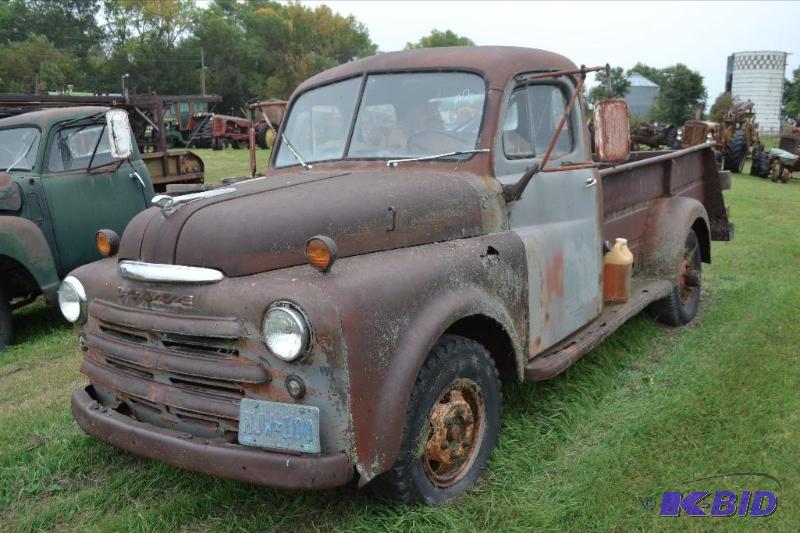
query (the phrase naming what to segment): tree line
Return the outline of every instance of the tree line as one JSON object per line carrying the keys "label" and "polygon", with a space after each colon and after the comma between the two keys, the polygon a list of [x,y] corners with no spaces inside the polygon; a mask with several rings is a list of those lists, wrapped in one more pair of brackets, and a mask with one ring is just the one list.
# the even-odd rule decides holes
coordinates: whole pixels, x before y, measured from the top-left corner
{"label": "tree line", "polygon": [[[0,0],[0,92],[63,92],[69,89],[77,93],[121,93],[123,80],[131,94],[198,94],[205,85],[206,93],[222,95],[225,109],[237,109],[250,99],[287,98],[295,87],[306,78],[336,65],[377,53],[377,45],[371,40],[367,28],[353,16],[341,16],[324,5],[311,9],[298,3],[284,4],[267,0],[214,0],[202,9],[192,0]],[[406,48],[474,44],[471,40],[449,31],[434,30],[429,34]]]}
{"label": "tree line", "polygon": [[121,93],[123,75],[131,93],[200,94],[204,72],[207,92],[222,95],[226,105],[237,107],[251,98],[286,98],[301,81],[314,74],[341,63],[376,53],[377,48],[364,25],[352,16],[340,16],[324,5],[311,9],[296,3],[282,4],[265,0],[215,0],[202,10],[191,0],[20,0],[2,0],[0,4],[0,92],[64,91],[68,86],[79,92]]}

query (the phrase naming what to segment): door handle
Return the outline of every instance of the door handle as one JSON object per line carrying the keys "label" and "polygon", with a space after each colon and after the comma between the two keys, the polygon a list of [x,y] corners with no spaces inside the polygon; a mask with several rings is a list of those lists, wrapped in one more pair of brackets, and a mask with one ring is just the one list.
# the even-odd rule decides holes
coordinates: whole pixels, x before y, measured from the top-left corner
{"label": "door handle", "polygon": [[594,186],[597,182],[597,178],[593,176],[591,176],[585,180],[585,184],[584,188],[588,188]]}
{"label": "door handle", "polygon": [[146,190],[146,186],[143,180],[140,175],[136,172],[135,171],[130,174],[130,178],[138,180],[139,183],[143,190]]}
{"label": "door handle", "polygon": [[147,194],[147,188],[141,176],[135,171],[129,174],[129,177],[138,181],[141,188],[143,198],[145,207],[149,207],[148,203]]}

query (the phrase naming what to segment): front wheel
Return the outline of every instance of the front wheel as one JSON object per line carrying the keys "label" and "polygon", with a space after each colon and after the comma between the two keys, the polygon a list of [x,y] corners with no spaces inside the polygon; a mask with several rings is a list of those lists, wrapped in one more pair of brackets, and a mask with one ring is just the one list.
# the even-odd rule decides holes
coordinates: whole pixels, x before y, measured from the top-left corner
{"label": "front wheel", "polygon": [[656,319],[671,326],[679,326],[687,324],[696,316],[699,306],[701,287],[701,274],[702,266],[699,242],[694,230],[690,230],[686,239],[683,253],[680,259],[678,284],[673,288],[671,293],[666,297],[653,303],[649,309]]}
{"label": "front wheel", "polygon": [[489,353],[481,344],[461,336],[445,335],[437,342],[419,373],[408,407],[400,452],[394,465],[369,485],[377,495],[399,501],[408,505],[438,505],[467,491],[476,481],[496,444],[500,426],[501,396],[498,373]]}
{"label": "front wheel", "polygon": [[12,332],[12,314],[10,304],[7,293],[1,282],[0,285],[0,351],[11,342]]}

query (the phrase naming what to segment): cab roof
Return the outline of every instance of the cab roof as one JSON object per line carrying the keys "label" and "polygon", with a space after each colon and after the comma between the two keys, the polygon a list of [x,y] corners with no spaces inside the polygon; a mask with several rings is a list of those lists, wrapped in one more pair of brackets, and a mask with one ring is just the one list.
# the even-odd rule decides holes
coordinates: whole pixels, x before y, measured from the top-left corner
{"label": "cab roof", "polygon": [[297,88],[296,93],[302,92],[310,87],[368,72],[385,71],[440,70],[457,70],[478,71],[488,79],[490,88],[502,90],[511,78],[518,73],[528,71],[573,69],[577,68],[570,60],[559,54],[539,49],[503,46],[481,46],[479,47],[450,47],[418,49],[379,54],[340,65],[309,78]]}
{"label": "cab roof", "polygon": [[75,119],[79,119],[99,113],[105,113],[110,108],[99,106],[78,106],[76,107],[70,107],[52,108],[20,114],[2,119],[0,119],[0,128],[21,125],[35,125],[45,130],[55,123]]}

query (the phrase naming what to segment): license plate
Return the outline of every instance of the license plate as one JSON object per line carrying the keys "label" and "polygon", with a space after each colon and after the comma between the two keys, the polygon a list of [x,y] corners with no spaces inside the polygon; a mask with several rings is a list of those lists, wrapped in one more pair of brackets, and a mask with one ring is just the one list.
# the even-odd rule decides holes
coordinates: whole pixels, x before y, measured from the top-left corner
{"label": "license plate", "polygon": [[240,404],[238,442],[243,445],[247,445],[279,450],[286,450],[310,453],[320,453],[319,428],[319,407],[311,406],[281,403],[261,400],[243,399]]}

